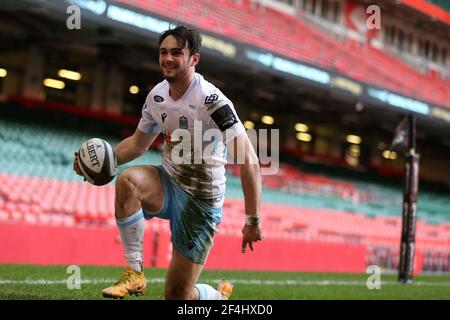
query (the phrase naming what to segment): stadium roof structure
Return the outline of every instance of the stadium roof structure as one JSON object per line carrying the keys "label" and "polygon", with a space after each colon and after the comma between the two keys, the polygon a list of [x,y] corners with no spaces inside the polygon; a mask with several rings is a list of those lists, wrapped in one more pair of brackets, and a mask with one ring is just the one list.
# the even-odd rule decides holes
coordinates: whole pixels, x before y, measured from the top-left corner
{"label": "stadium roof structure", "polygon": [[[238,79],[245,82],[244,86],[277,106],[277,110],[282,109],[283,100],[312,100],[305,104],[318,111],[313,96],[317,95],[319,99],[328,98],[337,109],[341,104],[353,107],[358,101],[379,107],[379,114],[383,110],[395,113],[414,113],[426,120],[433,120],[447,127],[450,122],[450,112],[448,107],[397,91],[386,86],[401,83],[400,72],[390,72],[397,66],[401,66],[400,62],[394,59],[390,62],[388,54],[376,53],[382,60],[371,64],[367,70],[377,73],[380,78],[374,83],[367,79],[361,71],[351,67],[358,65],[360,61],[350,61],[347,67],[345,63],[335,70],[317,64],[312,60],[294,59],[290,56],[263,47],[257,43],[247,43],[238,38],[231,37],[226,33],[221,33],[212,27],[208,29],[206,24],[199,23],[203,39],[203,64],[215,77],[215,82],[221,82],[228,85]],[[16,2],[25,13],[10,12],[9,23],[3,28],[8,36],[8,40],[0,44],[5,49],[11,45],[20,49],[34,43],[67,51],[74,49],[87,54],[99,54],[101,58],[117,63],[126,50],[128,63],[140,61],[149,68],[158,69],[157,65],[142,61],[142,55],[132,56],[138,50],[132,50],[140,46],[143,49],[156,45],[156,39],[161,31],[180,22],[189,23],[187,14],[184,22],[176,12],[165,11],[168,17],[162,17],[162,12],[152,12],[150,7],[144,7],[144,1],[101,1],[73,0],[69,2],[79,5],[82,9],[83,25],[82,31],[90,32],[88,35],[82,32],[73,32],[67,37],[68,30],[60,23],[67,18],[67,3],[50,0],[45,2],[32,0]],[[258,82],[250,83],[239,75],[257,75],[258,80],[264,81],[264,89],[258,90]],[[415,93],[433,86],[422,78],[422,82],[414,82]],[[402,72],[409,72],[408,77],[420,78],[420,73],[412,74],[412,68],[401,67]],[[341,58],[351,54],[350,48],[338,48]],[[327,37],[310,26],[309,30],[325,41]],[[330,52],[338,44],[331,41],[327,44]],[[441,91],[441,100],[448,102]],[[273,94],[267,91],[268,86],[273,89]],[[24,3],[31,3],[28,7],[19,5]],[[447,82],[439,80],[443,88]],[[380,73],[380,67],[385,68],[384,73]],[[299,20],[293,17],[289,21]],[[356,57],[353,53],[350,60]],[[324,62],[329,57],[323,57]],[[146,6],[151,2],[145,2]]]}

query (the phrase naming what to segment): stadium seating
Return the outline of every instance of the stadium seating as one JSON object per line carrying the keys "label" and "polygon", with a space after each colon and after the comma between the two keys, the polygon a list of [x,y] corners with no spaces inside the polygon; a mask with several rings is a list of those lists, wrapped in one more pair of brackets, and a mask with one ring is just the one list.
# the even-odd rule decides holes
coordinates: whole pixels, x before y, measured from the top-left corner
{"label": "stadium seating", "polygon": [[[386,251],[397,258],[401,224],[401,189],[350,178],[345,179],[311,170],[300,171],[297,167],[281,164],[278,178],[265,177],[262,208],[265,237],[269,239],[296,240],[317,243],[329,243],[363,245],[370,249],[369,261],[381,261],[390,267],[399,261],[386,258]],[[92,136],[70,129],[0,119],[0,224],[20,224],[41,226],[115,228],[114,209],[115,188],[113,182],[106,186],[96,187],[82,181],[72,170],[73,153],[83,141]],[[421,190],[419,200],[418,217],[416,237],[418,248],[426,259],[426,265],[431,271],[446,267],[440,261],[450,249],[450,215],[448,211],[450,201],[448,197]],[[244,212],[243,194],[239,174],[239,166],[227,166],[227,190],[222,223],[218,229],[223,236],[240,237]],[[130,163],[126,167],[137,164],[160,164],[160,153],[150,150],[142,157]],[[169,232],[168,221],[154,219],[145,226],[153,232]],[[113,144],[117,143],[117,138],[101,136]]]}
{"label": "stadium seating", "polygon": [[406,64],[399,59],[375,48],[352,41],[338,41],[322,33],[299,18],[268,8],[263,11],[253,9],[249,0],[235,1],[227,0],[209,1],[205,0],[195,1],[173,0],[167,1],[159,0],[155,1],[139,0],[114,0],[117,2],[135,6],[161,16],[198,26],[205,30],[274,52],[292,59],[302,61],[344,74],[357,80],[376,85],[413,97],[450,108],[448,89],[450,81],[428,74],[423,74],[418,70]]}
{"label": "stadium seating", "polygon": [[[74,130],[50,128],[46,126],[37,124],[25,124],[17,122],[0,120],[0,152],[2,155],[0,162],[1,171],[16,174],[47,177],[56,179],[67,180],[81,180],[71,169],[74,151],[78,150],[82,142],[92,137],[84,133],[79,133]],[[138,164],[151,163],[155,164],[160,163],[160,155],[155,152],[148,152],[143,157],[124,166],[123,169],[129,166]],[[117,138],[107,137],[106,139],[112,144],[116,144],[118,142]]]}
{"label": "stadium seating", "polygon": [[[263,202],[287,204],[293,206],[313,208],[326,208],[362,214],[369,216],[400,216],[401,212],[402,192],[400,187],[392,187],[381,185],[368,181],[338,178],[311,172],[302,172],[298,168],[281,164],[279,173],[275,176],[263,176],[263,183],[264,187]],[[71,181],[81,181],[80,177],[75,174],[72,169],[73,152],[77,150],[82,141],[90,137],[83,132],[79,133],[73,130],[52,128],[36,124],[27,124],[10,121],[0,120],[0,164],[1,172],[23,176],[44,177],[67,183]],[[419,194],[419,203],[418,214],[419,218],[434,223],[445,221],[450,221],[450,215],[448,211],[450,200],[446,197],[422,190]],[[240,180],[239,166],[227,166],[227,198],[242,199],[243,195]],[[160,153],[153,151],[149,151],[143,156],[125,166],[121,166],[120,171],[135,164],[160,164]],[[103,137],[113,144],[118,142],[116,138],[110,137]]]}
{"label": "stadium seating", "polygon": [[[0,173],[0,221],[11,223],[18,223],[73,226],[77,225],[114,226],[114,186],[95,187],[89,184],[72,181],[64,181],[45,178],[20,176]],[[398,242],[400,233],[401,222],[400,217],[390,217],[386,216],[370,217],[364,215],[340,211],[335,209],[299,207],[287,205],[264,203],[261,208],[264,213],[264,225],[267,237],[276,238],[301,239],[313,241],[323,241],[370,244],[379,243],[391,243]],[[450,238],[450,223],[432,224],[419,220],[417,224],[417,234],[418,244],[425,246],[437,246],[448,247]],[[239,236],[244,210],[243,200],[230,198],[225,201],[222,230],[225,234]],[[166,222],[155,220],[152,228],[166,228]]]}

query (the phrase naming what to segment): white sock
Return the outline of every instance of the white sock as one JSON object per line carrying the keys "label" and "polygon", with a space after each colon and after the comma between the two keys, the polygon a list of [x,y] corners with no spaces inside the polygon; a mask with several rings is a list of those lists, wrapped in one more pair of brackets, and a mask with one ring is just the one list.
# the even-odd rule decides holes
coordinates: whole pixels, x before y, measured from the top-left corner
{"label": "white sock", "polygon": [[117,219],[116,222],[120,230],[121,238],[124,250],[125,258],[127,260],[129,267],[138,272],[143,272],[143,251],[144,229],[144,220],[142,208],[138,211],[125,219]]}
{"label": "white sock", "polygon": [[199,300],[222,300],[222,296],[221,293],[209,285],[205,284],[196,284],[195,287],[198,290],[199,294]]}

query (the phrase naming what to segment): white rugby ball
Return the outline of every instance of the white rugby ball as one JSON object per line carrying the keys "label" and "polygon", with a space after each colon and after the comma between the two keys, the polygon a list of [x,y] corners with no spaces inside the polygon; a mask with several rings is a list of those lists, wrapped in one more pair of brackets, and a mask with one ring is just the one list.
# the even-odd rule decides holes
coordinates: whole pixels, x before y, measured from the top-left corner
{"label": "white rugby ball", "polygon": [[78,157],[78,161],[80,169],[83,175],[88,182],[94,185],[101,186],[110,182],[114,177],[117,171],[117,163],[113,148],[111,146],[107,141],[99,138],[92,138],[84,141],[79,150]]}

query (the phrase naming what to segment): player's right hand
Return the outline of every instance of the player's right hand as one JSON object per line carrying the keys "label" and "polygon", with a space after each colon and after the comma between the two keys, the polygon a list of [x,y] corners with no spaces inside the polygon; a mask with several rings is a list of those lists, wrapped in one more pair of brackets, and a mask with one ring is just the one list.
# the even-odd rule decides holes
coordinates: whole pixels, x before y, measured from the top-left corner
{"label": "player's right hand", "polygon": [[83,176],[83,175],[80,169],[78,161],[78,152],[75,152],[74,154],[75,158],[74,156],[73,167],[73,169],[76,173],[78,175]]}

